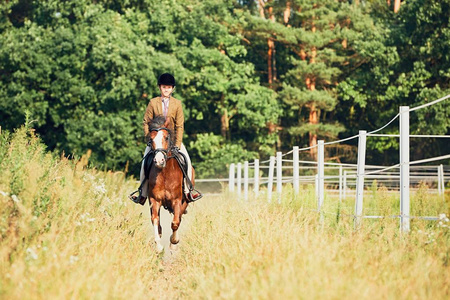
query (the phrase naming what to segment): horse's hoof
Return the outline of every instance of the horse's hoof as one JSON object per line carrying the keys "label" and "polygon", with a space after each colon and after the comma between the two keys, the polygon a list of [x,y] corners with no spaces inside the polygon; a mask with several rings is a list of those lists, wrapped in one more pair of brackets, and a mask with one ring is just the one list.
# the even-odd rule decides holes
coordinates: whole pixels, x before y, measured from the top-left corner
{"label": "horse's hoof", "polygon": [[160,244],[156,244],[156,250],[158,254],[162,253],[164,249],[164,246]]}
{"label": "horse's hoof", "polygon": [[173,235],[170,236],[170,240],[171,246],[172,244],[175,245],[179,243],[179,239],[175,239],[173,236]]}
{"label": "horse's hoof", "polygon": [[170,243],[170,247],[169,245],[170,250],[175,251],[179,250],[178,249],[178,246],[179,245]]}

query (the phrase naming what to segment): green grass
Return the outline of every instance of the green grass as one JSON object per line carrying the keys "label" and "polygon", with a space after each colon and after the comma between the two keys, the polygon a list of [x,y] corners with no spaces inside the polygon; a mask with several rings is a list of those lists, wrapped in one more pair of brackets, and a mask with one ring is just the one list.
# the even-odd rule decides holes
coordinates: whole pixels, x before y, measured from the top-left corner
{"label": "green grass", "polygon": [[[38,139],[24,128],[9,136],[0,136],[0,206],[0,298],[5,299],[323,299],[353,298],[400,299],[449,299],[450,236],[448,219],[437,222],[413,220],[410,234],[400,234],[397,219],[363,220],[360,230],[353,229],[353,219],[344,215],[353,213],[354,198],[349,197],[340,204],[336,196],[326,195],[322,221],[316,210],[314,191],[311,187],[303,187],[299,196],[295,196],[290,186],[285,187],[281,204],[267,202],[263,194],[259,199],[252,198],[247,202],[237,200],[233,194],[206,197],[189,207],[189,213],[184,216],[179,251],[173,256],[156,255],[152,242],[148,208],[133,204],[125,196],[137,186],[134,179],[127,179],[123,173],[101,172],[86,167],[86,157],[76,161],[49,155]],[[398,214],[398,196],[378,187],[365,193],[365,213]],[[442,198],[430,194],[423,186],[412,198],[412,211],[426,215],[448,214],[448,206],[443,204]]]}

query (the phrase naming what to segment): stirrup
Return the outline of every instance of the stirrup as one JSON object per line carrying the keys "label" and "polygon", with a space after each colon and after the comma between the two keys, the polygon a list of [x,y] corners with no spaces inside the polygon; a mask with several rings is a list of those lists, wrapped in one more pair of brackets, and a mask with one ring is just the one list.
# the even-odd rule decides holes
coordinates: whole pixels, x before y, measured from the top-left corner
{"label": "stirrup", "polygon": [[[203,196],[203,194],[198,191],[199,190],[193,189],[191,191],[190,189],[188,196],[189,196],[188,199],[189,201],[187,202],[194,202],[202,198]],[[193,190],[197,194],[195,198],[192,196],[194,196],[193,194]]]}
{"label": "stirrup", "polygon": [[[133,192],[127,197],[135,203],[138,204],[144,205],[146,201],[146,197],[143,201],[141,201],[142,197],[140,194],[139,190],[137,190]],[[139,195],[137,196],[133,196],[137,193],[139,193]]]}
{"label": "stirrup", "polygon": [[133,192],[128,196],[129,199],[136,203],[139,203],[137,200],[139,196],[138,194],[138,196],[134,196],[135,194],[139,192],[139,190],[137,190]]}

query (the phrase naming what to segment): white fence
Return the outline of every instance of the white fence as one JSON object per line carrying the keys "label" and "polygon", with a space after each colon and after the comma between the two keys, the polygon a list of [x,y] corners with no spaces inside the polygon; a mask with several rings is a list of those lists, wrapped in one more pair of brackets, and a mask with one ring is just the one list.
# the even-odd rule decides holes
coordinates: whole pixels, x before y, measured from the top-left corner
{"label": "white fence", "polygon": [[[425,137],[442,138],[449,138],[450,136],[442,135],[410,135],[409,122],[410,113],[448,99],[449,95],[434,101],[411,109],[407,106],[401,106],[399,112],[392,120],[382,127],[369,133],[363,130],[359,131],[359,134],[342,140],[325,143],[323,140],[319,140],[316,146],[304,148],[293,147],[293,151],[283,154],[277,151],[276,156],[271,156],[269,160],[261,162],[257,159],[251,163],[247,162],[230,165],[229,174],[229,192],[237,192],[238,199],[248,199],[248,187],[252,183],[254,195],[258,196],[261,185],[267,184],[267,201],[272,201],[274,180],[276,184],[277,202],[281,202],[283,183],[292,183],[295,193],[299,194],[299,183],[314,183],[316,188],[317,209],[320,213],[324,201],[325,183],[329,186],[338,186],[339,196],[340,201],[347,196],[347,187],[354,182],[356,194],[354,214],[355,226],[359,226],[362,218],[380,218],[384,216],[363,216],[363,208],[364,184],[366,180],[378,180],[388,182],[393,185],[390,189],[398,189],[400,196],[400,215],[393,217],[400,217],[400,230],[407,233],[410,229],[410,218],[422,218],[435,221],[439,217],[417,216],[410,216],[410,190],[411,184],[423,181],[430,182],[436,182],[437,193],[443,196],[445,192],[445,183],[449,179],[442,164],[431,166],[420,166],[420,164],[445,160],[450,158],[450,154],[416,161],[410,161],[410,138],[421,138]],[[371,166],[365,164],[367,137],[381,137],[396,137],[400,139],[400,163],[392,166]],[[328,145],[344,142],[358,137],[358,150],[357,165],[336,163],[325,163],[324,148]],[[299,161],[299,153],[317,147],[317,161]],[[387,127],[399,117],[399,135],[376,133]],[[340,175],[332,176],[325,176],[325,169],[338,168]],[[315,174],[304,176],[299,176],[299,169],[315,170]],[[292,170],[292,176],[283,176],[283,169],[288,169]],[[261,169],[268,169],[267,177],[260,178]],[[254,178],[249,178],[249,169],[253,169]],[[288,155],[292,155],[292,160],[282,159]]]}

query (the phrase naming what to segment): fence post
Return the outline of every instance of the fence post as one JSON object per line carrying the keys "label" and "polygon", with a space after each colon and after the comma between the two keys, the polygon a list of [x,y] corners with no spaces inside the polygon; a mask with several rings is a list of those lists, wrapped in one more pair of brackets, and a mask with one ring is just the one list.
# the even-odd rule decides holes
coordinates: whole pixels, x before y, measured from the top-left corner
{"label": "fence post", "polygon": [[239,163],[237,165],[237,191],[238,199],[239,201],[241,197],[242,179],[242,165],[243,164]]}
{"label": "fence post", "polygon": [[439,165],[437,168],[437,183],[438,195],[441,195],[442,191],[441,186],[441,169]]}
{"label": "fence post", "polygon": [[247,201],[248,201],[248,195],[249,177],[248,178],[249,171],[249,165],[248,161],[245,161],[244,164],[244,200]]}
{"label": "fence post", "polygon": [[235,164],[233,163],[230,164],[229,173],[229,192],[234,192],[235,188]]}
{"label": "fence post", "polygon": [[281,203],[282,187],[282,152],[277,152],[277,158],[276,156],[277,163],[276,161],[277,169],[277,200],[279,204]]}
{"label": "fence post", "polygon": [[402,232],[409,232],[410,228],[410,190],[409,192],[410,184],[410,168],[409,164],[410,160],[410,147],[409,136],[410,132],[409,125],[409,106],[401,106],[400,109],[400,210],[401,218],[400,227]]}
{"label": "fence post", "polygon": [[319,139],[318,144],[317,167],[318,181],[318,211],[322,211],[321,210],[324,200],[324,141]]}
{"label": "fence post", "polygon": [[275,162],[275,158],[276,157],[272,156],[270,158],[269,168],[268,181],[268,194],[267,192],[268,202],[270,203],[272,199],[272,192],[273,186],[274,172]]}
{"label": "fence post", "polygon": [[445,182],[444,178],[445,174],[444,173],[444,169],[443,164],[440,164],[441,174],[441,182],[442,194],[444,198],[443,198],[445,202]]}
{"label": "fence post", "polygon": [[319,183],[318,174],[319,173],[315,174],[315,195],[316,199],[318,199],[319,191]]}
{"label": "fence post", "polygon": [[342,177],[343,169],[342,165],[339,165],[339,203],[342,203],[343,189],[343,179]]}
{"label": "fence post", "polygon": [[293,149],[293,182],[294,194],[297,196],[299,193],[299,148],[298,146],[294,146]]}
{"label": "fence post", "polygon": [[259,159],[255,159],[254,164],[254,188],[255,198],[257,198],[259,194]]}
{"label": "fence post", "polygon": [[359,228],[361,221],[363,206],[364,181],[365,164],[366,148],[366,131],[362,130],[359,133],[358,147],[357,168],[357,177],[356,188],[355,211],[355,215],[354,224],[355,228]]}
{"label": "fence post", "polygon": [[346,197],[347,183],[347,170],[344,170],[343,186],[343,198],[345,201]]}

